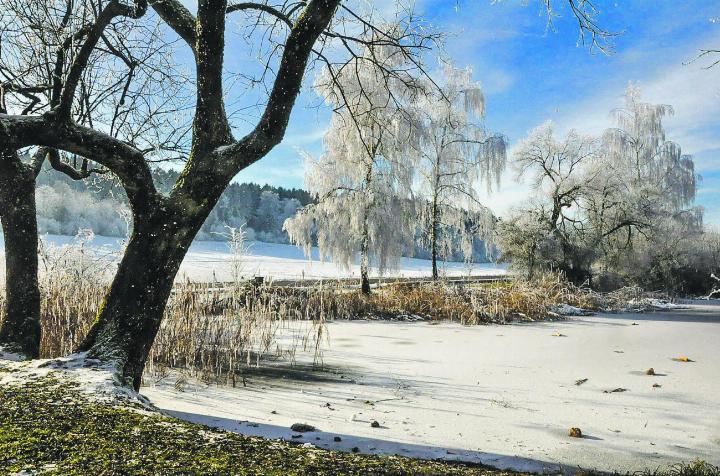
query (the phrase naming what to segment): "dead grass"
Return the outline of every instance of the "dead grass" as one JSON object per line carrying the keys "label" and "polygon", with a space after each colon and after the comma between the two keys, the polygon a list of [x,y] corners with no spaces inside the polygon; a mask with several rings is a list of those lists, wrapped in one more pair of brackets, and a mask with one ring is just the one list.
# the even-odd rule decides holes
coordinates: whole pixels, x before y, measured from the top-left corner
{"label": "dead grass", "polygon": [[390,315],[401,316],[418,316],[428,320],[448,320],[466,324],[503,323],[521,320],[539,320],[551,317],[553,307],[563,303],[592,310],[597,309],[597,301],[589,290],[571,285],[557,276],[547,276],[532,282],[520,279],[504,282],[467,284],[461,285],[450,283],[431,283],[410,285],[392,285],[381,289],[368,299],[378,316]]}
{"label": "dead grass", "polygon": [[[226,381],[234,385],[247,366],[259,366],[263,358],[281,358],[293,361],[297,349],[313,350],[319,360],[321,343],[327,338],[325,323],[331,320],[354,319],[381,319],[451,321],[468,325],[540,320],[554,317],[553,308],[561,303],[592,310],[625,308],[629,300],[648,296],[640,290],[627,288],[608,295],[602,295],[570,284],[557,275],[547,275],[531,282],[520,279],[505,282],[460,284],[448,282],[400,283],[380,287],[368,297],[340,282],[304,287],[257,286],[243,281],[224,286],[186,282],[176,285],[167,306],[162,325],[150,354],[147,370],[156,377],[166,375],[170,369],[179,369],[208,381]],[[94,320],[116,262],[101,251],[87,249],[81,241],[71,246],[41,250],[42,331],[41,356],[48,358],[69,354],[79,345]]]}
{"label": "dead grass", "polygon": [[[298,348],[314,350],[316,358],[320,359],[320,344],[325,337],[324,319],[328,302],[321,293],[312,294],[309,299],[289,293],[272,293],[240,283],[217,290],[208,284],[192,285],[186,283],[176,286],[166,308],[162,325],[150,354],[147,367],[147,375],[161,376],[171,369],[178,369],[207,381],[226,381],[233,384],[246,367],[259,364],[262,357],[280,357],[292,360]],[[105,294],[115,263],[105,253],[87,249],[80,242],[69,246],[41,249],[41,273],[40,277],[42,326],[41,357],[49,358],[70,354],[76,349],[88,331]],[[4,309],[4,293],[0,288],[0,309]]]}
{"label": "dead grass", "polygon": [[[503,323],[519,320],[536,320],[548,318],[554,305],[565,303],[586,308],[596,308],[597,302],[589,291],[571,286],[556,277],[547,277],[532,283],[520,280],[499,283],[458,285],[450,283],[395,284],[379,288],[369,297],[338,284],[301,288],[288,288],[240,283],[219,288],[210,284],[184,283],[176,285],[165,312],[163,322],[147,362],[149,375],[159,379],[175,368],[206,381],[221,381],[235,385],[248,366],[259,366],[264,358],[293,360],[298,349],[314,351],[317,359],[321,359],[320,348],[326,336],[325,323],[330,320],[353,319],[385,319],[451,321],[464,324]],[[84,254],[79,256],[65,253],[44,257],[46,264],[42,282],[42,329],[41,356],[48,358],[69,354],[78,346],[92,323],[105,291],[108,272],[96,259]]]}
{"label": "dead grass", "polygon": [[664,468],[658,468],[654,470],[649,470],[633,473],[638,476],[720,476],[720,468],[704,461],[700,460],[696,460],[689,463],[682,463],[670,465]]}
{"label": "dead grass", "polygon": [[224,380],[233,385],[247,366],[259,366],[262,358],[281,358],[293,360],[297,349],[314,350],[316,358],[320,359],[320,344],[325,337],[324,314],[320,312],[311,313],[309,305],[292,299],[285,301],[280,297],[266,293],[261,289],[244,286],[233,286],[218,290],[207,284],[195,286],[186,285],[177,286],[168,303],[162,325],[150,353],[148,371],[161,376],[169,369],[185,369],[195,376],[214,381]]}

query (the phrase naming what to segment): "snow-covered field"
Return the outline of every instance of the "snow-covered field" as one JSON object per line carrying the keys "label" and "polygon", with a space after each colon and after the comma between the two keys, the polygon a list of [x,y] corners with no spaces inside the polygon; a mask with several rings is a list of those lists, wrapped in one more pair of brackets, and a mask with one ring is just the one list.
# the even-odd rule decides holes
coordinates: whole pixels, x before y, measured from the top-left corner
{"label": "snow-covered field", "polygon": [[[245,276],[262,276],[277,279],[329,279],[349,277],[359,277],[359,264],[355,263],[350,269],[344,269],[330,262],[320,262],[318,248],[312,247],[312,261],[306,257],[301,249],[293,245],[258,242],[249,242],[247,252],[240,260],[241,273]],[[227,244],[222,242],[200,241],[193,244],[180,270],[180,275],[185,274],[194,280],[209,281],[215,279],[221,281],[231,280],[232,257]],[[439,267],[447,276],[471,275],[496,275],[505,273],[505,266],[486,263],[468,265],[456,262],[442,262]],[[429,260],[402,257],[397,270],[389,271],[386,275],[401,277],[427,277],[431,275],[431,264]],[[378,276],[377,270],[373,269],[370,276]]]}
{"label": "snow-covered field", "polygon": [[[359,277],[359,267],[356,263],[348,270],[327,262],[320,262],[317,248],[312,248],[313,260],[308,260],[301,249],[293,245],[258,242],[249,242],[247,252],[239,261],[241,275],[246,277],[259,276],[276,279],[331,279],[347,277]],[[212,241],[196,241],[192,245],[180,269],[178,279],[190,279],[194,281],[230,281],[234,265],[233,258],[227,243]],[[491,263],[480,263],[469,266],[463,263],[440,263],[441,272],[449,276],[471,275],[496,275],[505,273],[504,266]],[[398,269],[385,274],[396,277],[412,277],[431,276],[431,261],[412,258],[402,258]],[[120,248],[122,239],[96,236],[90,244],[93,247],[116,253]],[[54,246],[62,246],[72,242],[74,237],[51,235],[44,235],[43,241]],[[0,267],[4,268],[4,243],[0,233]],[[5,273],[0,269],[0,277]],[[375,270],[371,275],[378,275]]]}
{"label": "snow-covered field", "polygon": [[[720,306],[705,305],[646,314],[621,314],[571,318],[567,321],[501,326],[464,327],[450,323],[336,322],[328,325],[330,341],[324,352],[325,372],[314,372],[303,366],[312,356],[300,353],[298,366],[249,376],[246,387],[228,388],[195,383],[178,392],[171,377],[141,390],[154,404],[181,418],[243,433],[306,442],[323,447],[377,453],[394,453],[417,457],[460,459],[519,469],[534,470],[579,466],[588,469],[628,471],[699,458],[720,465]],[[289,425],[307,422],[320,430],[295,439]],[[569,438],[568,428],[579,427],[585,436],[581,439]],[[673,360],[686,355],[692,362]],[[652,366],[656,376],[644,374]]]}

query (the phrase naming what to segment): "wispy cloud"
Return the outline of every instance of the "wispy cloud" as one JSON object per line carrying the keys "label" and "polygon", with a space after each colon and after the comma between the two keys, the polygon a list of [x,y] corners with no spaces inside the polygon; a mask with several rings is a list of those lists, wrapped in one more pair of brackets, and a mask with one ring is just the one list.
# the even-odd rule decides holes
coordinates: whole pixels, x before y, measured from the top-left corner
{"label": "wispy cloud", "polygon": [[[651,54],[663,58],[664,67],[648,66],[646,74],[638,74],[635,67],[632,72],[619,71],[616,77],[608,79],[609,86],[600,88],[580,102],[559,105],[553,118],[561,133],[573,128],[585,133],[598,134],[611,125],[609,111],[623,105],[623,92],[618,86],[619,82],[634,81],[641,87],[643,101],[673,105],[675,113],[664,121],[668,138],[680,144],[684,152],[694,156],[697,172],[702,175],[713,175],[720,171],[720,67],[707,70],[700,62],[689,62],[700,48],[720,43],[720,34],[712,34],[679,48],[675,44],[672,49],[674,56],[665,56],[670,52],[659,48],[649,50]],[[698,202],[707,209],[707,222],[720,224],[720,192],[717,179],[701,181],[698,193]]]}
{"label": "wispy cloud", "polygon": [[329,124],[316,123],[310,130],[303,132],[299,131],[295,131],[287,135],[283,143],[293,147],[301,147],[309,145],[317,145],[318,142],[322,140],[329,127]]}

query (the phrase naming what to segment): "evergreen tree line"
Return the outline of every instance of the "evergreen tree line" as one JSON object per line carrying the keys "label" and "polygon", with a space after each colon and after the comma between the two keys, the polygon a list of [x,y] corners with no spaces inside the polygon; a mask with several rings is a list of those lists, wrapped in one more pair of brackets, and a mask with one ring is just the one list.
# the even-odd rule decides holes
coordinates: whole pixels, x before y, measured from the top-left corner
{"label": "evergreen tree line", "polygon": [[[96,234],[115,237],[126,236],[132,226],[127,198],[121,186],[114,177],[106,175],[94,175],[84,180],[73,180],[46,167],[37,178],[37,202],[38,224],[41,233],[73,235],[80,229],[92,229]],[[287,234],[281,229],[285,219],[295,214],[297,209],[312,202],[312,196],[304,190],[249,183],[232,183],[225,191],[203,225],[197,237],[200,240],[225,240],[230,227],[238,228],[244,226],[248,239],[279,243],[288,243]],[[178,175],[178,171],[155,168],[152,175],[157,188],[162,194],[168,194]]]}
{"label": "evergreen tree line", "polygon": [[[81,229],[91,229],[98,235],[113,237],[125,237],[131,232],[132,222],[126,193],[113,175],[94,174],[83,180],[73,180],[66,175],[58,173],[49,166],[45,166],[37,178],[37,208],[38,226],[41,233],[73,236]],[[294,216],[298,210],[317,201],[313,194],[303,189],[279,187],[249,183],[232,183],[225,191],[200,230],[197,240],[224,241],[228,239],[228,227],[235,228],[245,227],[246,239],[274,243],[289,243],[289,236],[282,226],[286,219]],[[152,176],[160,193],[168,194],[179,173],[171,169],[154,168]],[[473,241],[473,260],[477,262],[487,261],[489,257],[483,240],[478,238]],[[429,258],[430,251],[418,230],[414,251],[407,253],[419,258]],[[458,252],[448,256],[456,261],[464,259]],[[312,234],[313,245],[317,243],[316,233]]]}

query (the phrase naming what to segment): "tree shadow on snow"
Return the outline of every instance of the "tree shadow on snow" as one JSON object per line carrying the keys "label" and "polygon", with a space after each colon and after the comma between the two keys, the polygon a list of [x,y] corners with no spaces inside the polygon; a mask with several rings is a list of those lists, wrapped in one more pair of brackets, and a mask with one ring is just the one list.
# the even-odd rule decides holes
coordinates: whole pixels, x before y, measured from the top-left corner
{"label": "tree shadow on snow", "polygon": [[[293,444],[302,444],[309,443],[319,448],[347,452],[357,451],[364,454],[387,455],[395,455],[423,459],[453,461],[490,466],[501,469],[513,469],[518,471],[539,472],[562,472],[566,474],[574,474],[578,468],[570,467],[535,459],[471,450],[405,443],[382,438],[383,427],[377,428],[378,437],[374,438],[336,433],[322,430],[301,433],[292,431],[288,428],[270,424],[236,420],[188,412],[164,410],[163,412],[179,419],[249,436],[255,436],[286,441]],[[600,439],[589,436],[587,440]]]}

